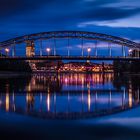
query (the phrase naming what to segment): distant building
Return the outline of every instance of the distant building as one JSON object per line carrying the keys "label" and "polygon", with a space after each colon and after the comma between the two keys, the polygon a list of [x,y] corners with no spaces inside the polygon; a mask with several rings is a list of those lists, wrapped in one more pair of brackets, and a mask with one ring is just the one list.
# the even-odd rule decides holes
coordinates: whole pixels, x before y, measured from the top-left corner
{"label": "distant building", "polygon": [[35,46],[34,41],[32,41],[28,40],[27,42],[26,40],[26,56],[29,57],[36,55],[35,54]]}
{"label": "distant building", "polygon": [[129,49],[129,56],[134,57],[140,57],[140,49],[136,48],[134,49]]}

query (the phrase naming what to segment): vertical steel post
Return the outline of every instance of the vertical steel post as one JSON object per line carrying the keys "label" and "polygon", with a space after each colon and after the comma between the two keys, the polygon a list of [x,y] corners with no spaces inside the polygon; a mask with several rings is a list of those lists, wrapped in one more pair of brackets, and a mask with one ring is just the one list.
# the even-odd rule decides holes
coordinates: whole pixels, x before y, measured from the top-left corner
{"label": "vertical steel post", "polygon": [[82,43],[81,41],[82,45],[81,43],[82,47],[81,45],[82,49],[82,56],[84,56],[84,50],[83,45],[84,43],[83,38],[83,34],[82,37]]}
{"label": "vertical steel post", "polygon": [[40,56],[42,56],[42,39],[40,39]]}
{"label": "vertical steel post", "polygon": [[14,43],[12,50],[12,57],[16,56],[15,55],[15,40]]}
{"label": "vertical steel post", "polygon": [[70,55],[70,51],[69,48],[70,50],[69,46],[70,48],[69,44],[70,46],[69,38],[69,34],[68,36],[68,58]]}
{"label": "vertical steel post", "polygon": [[122,45],[122,56],[125,57],[126,55],[125,48],[126,47]]}
{"label": "vertical steel post", "polygon": [[54,50],[54,57],[56,54],[56,40],[54,35],[54,47],[53,52]]}
{"label": "vertical steel post", "polygon": [[139,59],[139,49],[137,49],[137,56]]}
{"label": "vertical steel post", "polygon": [[95,43],[95,56],[97,57],[98,54],[97,49],[97,40]]}
{"label": "vertical steel post", "polygon": [[110,58],[112,55],[111,45],[112,44],[108,43],[108,49]]}

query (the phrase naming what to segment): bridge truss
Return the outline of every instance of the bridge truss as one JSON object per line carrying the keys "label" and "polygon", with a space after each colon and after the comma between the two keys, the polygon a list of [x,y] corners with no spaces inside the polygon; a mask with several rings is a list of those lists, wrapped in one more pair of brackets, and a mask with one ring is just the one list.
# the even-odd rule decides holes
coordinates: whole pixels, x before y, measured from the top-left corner
{"label": "bridge truss", "polygon": [[[18,37],[1,42],[0,43],[0,47],[1,49],[9,47],[12,47],[13,49],[13,56],[15,56],[15,47],[18,43],[19,44],[29,41],[35,41],[39,40],[40,42],[40,56],[42,56],[42,40],[54,39],[54,42],[55,45],[53,49],[53,54],[55,57],[56,53],[56,41],[55,39],[59,39],[67,38],[68,40],[68,45],[69,43],[69,39],[73,38],[80,39],[82,40],[81,44],[82,48],[82,50],[81,55],[83,56],[83,40],[89,40],[108,42],[108,43],[117,44],[122,46],[122,52],[123,56],[126,56],[125,48],[123,47],[126,47],[134,49],[140,49],[140,44],[137,43],[123,38],[110,35],[98,33],[93,32],[75,31],[53,31],[51,32],[45,32],[33,34],[21,36],[22,37]],[[95,56],[98,56],[97,51],[97,41],[95,44]],[[109,52],[109,56],[111,56],[111,48],[112,47],[108,46]],[[68,51],[68,57],[70,54],[68,49]]]}

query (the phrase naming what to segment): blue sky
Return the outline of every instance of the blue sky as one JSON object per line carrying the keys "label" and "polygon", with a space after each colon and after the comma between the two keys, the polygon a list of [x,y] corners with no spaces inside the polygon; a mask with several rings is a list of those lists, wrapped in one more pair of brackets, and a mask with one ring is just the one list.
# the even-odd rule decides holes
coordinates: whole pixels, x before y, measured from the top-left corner
{"label": "blue sky", "polygon": [[3,40],[17,36],[23,35],[24,34],[48,31],[55,30],[77,30],[92,31],[110,34],[127,38],[138,41],[140,40],[140,35],[139,37],[140,29],[140,0],[0,0],[0,25],[1,23],[0,30],[0,40]]}
{"label": "blue sky", "polygon": [[[138,42],[140,42],[140,0],[0,0],[0,41],[2,41],[19,36],[27,34],[42,32],[61,30],[76,30],[96,32],[108,34],[125,38]],[[57,55],[61,53],[67,55],[67,51],[63,48],[67,46],[67,42],[63,40],[63,43],[58,43],[60,41],[57,41]],[[70,53],[74,55],[81,54],[81,51],[79,47],[80,41],[73,44],[71,44],[71,48]],[[117,55],[122,55],[121,49],[117,46],[112,49],[112,55],[119,56]],[[98,55],[108,55],[107,46],[105,49],[102,43],[103,48],[98,48]],[[43,54],[46,54],[46,47],[53,47],[53,43],[50,44],[49,41],[44,41]],[[25,47],[20,46],[18,49],[16,54],[25,55]],[[84,42],[86,47],[94,47],[94,44],[89,44],[88,42]],[[39,54],[39,48],[38,50],[39,45],[36,45],[36,54]],[[94,50],[93,48],[90,55],[94,55]],[[87,55],[87,51],[85,47],[85,55]],[[9,52],[12,54],[12,51]]]}

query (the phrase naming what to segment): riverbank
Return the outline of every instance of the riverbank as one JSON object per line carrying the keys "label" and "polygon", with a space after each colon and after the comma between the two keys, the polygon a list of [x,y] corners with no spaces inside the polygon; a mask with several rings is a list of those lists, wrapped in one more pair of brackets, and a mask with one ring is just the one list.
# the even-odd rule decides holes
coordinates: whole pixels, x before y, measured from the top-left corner
{"label": "riverbank", "polygon": [[19,72],[5,71],[0,71],[0,78],[9,77],[17,77],[15,76],[19,77],[17,76],[23,76],[30,75],[32,73],[24,72]]}

